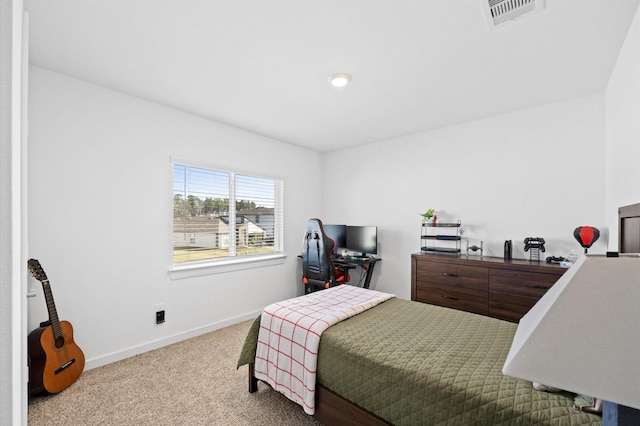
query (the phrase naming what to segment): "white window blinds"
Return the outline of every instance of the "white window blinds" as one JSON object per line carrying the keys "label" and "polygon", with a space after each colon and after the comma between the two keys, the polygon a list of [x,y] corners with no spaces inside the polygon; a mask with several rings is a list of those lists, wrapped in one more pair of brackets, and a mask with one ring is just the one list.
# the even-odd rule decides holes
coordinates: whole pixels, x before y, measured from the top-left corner
{"label": "white window blinds", "polygon": [[283,252],[283,181],[276,179],[211,169],[205,167],[173,162],[173,264],[180,264],[232,258],[242,256],[260,256]]}

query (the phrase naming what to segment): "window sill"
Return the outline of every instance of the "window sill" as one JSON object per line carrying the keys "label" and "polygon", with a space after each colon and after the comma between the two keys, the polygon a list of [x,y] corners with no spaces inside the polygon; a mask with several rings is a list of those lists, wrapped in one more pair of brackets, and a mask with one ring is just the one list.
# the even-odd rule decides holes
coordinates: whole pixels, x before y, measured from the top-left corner
{"label": "window sill", "polygon": [[231,259],[198,263],[192,263],[188,265],[173,265],[168,272],[171,279],[176,280],[194,277],[242,270],[261,267],[272,266],[282,264],[286,261],[286,254],[272,254],[274,255],[250,256],[244,256]]}

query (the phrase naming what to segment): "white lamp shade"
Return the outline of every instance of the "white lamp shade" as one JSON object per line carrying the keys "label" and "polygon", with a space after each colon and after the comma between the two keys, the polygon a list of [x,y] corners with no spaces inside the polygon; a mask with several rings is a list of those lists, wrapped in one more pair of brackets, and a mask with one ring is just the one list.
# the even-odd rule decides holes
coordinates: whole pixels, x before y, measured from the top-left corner
{"label": "white lamp shade", "polygon": [[583,394],[630,407],[640,409],[640,254],[629,255],[621,254],[620,257],[607,257],[603,255],[583,255],[556,283],[520,321],[512,346],[503,368],[504,374]]}

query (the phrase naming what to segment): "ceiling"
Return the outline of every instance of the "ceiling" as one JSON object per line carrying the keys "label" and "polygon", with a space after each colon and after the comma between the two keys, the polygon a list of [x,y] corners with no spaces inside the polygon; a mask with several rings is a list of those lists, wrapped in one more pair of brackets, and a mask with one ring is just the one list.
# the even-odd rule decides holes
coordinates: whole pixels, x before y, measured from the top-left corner
{"label": "ceiling", "polygon": [[[640,0],[546,0],[544,9],[492,29],[488,23],[482,0],[40,0],[25,0],[30,30],[30,63],[47,69],[289,143],[323,152],[387,139],[557,101],[604,90]],[[349,86],[337,89],[328,84],[329,76],[342,71],[353,75]]]}

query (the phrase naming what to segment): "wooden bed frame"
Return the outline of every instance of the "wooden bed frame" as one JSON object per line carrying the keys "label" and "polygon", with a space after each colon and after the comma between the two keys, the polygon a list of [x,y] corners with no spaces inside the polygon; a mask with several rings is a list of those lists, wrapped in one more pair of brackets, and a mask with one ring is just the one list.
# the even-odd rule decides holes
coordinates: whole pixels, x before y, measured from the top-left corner
{"label": "wooden bed frame", "polygon": [[[366,410],[347,400],[321,385],[316,385],[316,394],[315,413],[313,417],[325,425],[356,426],[390,426],[391,424]],[[250,363],[248,367],[248,387],[250,394],[257,391],[258,380],[255,377],[254,363]]]}

